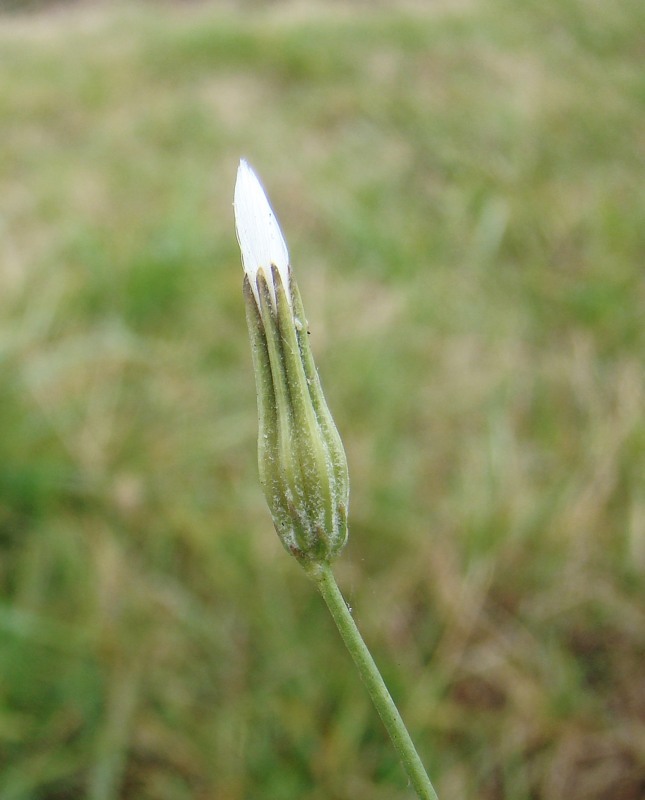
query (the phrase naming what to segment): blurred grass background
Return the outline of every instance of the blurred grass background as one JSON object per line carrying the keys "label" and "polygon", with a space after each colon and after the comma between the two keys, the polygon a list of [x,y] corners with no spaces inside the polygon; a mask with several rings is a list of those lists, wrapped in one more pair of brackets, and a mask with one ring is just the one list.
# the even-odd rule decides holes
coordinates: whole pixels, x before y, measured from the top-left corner
{"label": "blurred grass background", "polygon": [[350,542],[336,569],[341,584],[443,799],[637,800],[645,795],[645,566],[643,256],[645,252],[643,6],[641,2],[467,0],[458,3],[342,4],[5,4],[0,30],[0,792],[2,800],[409,799],[403,775],[319,597],[277,541],[257,482],[255,393],[240,288],[242,275],[230,204],[238,158],[245,155],[262,176],[285,231],[308,313],[319,369],[348,453],[352,483]]}

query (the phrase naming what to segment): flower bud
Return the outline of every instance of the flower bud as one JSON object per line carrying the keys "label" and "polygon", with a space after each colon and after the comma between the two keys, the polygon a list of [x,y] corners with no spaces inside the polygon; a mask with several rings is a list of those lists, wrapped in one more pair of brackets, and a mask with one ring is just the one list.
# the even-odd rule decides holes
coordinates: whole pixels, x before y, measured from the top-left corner
{"label": "flower bud", "polygon": [[277,532],[286,549],[305,565],[329,561],[341,550],[347,540],[348,480],[347,463],[341,440],[325,401],[309,344],[307,325],[298,288],[289,266],[287,249],[279,227],[258,180],[246,162],[242,161],[238,173],[234,202],[237,232],[244,266],[244,293],[257,390],[259,423],[258,456],[260,479]]}

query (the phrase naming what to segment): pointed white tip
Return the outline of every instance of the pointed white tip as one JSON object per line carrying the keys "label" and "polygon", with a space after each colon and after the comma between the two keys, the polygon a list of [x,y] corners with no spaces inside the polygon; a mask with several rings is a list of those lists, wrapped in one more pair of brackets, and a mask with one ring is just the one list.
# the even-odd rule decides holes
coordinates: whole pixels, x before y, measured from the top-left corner
{"label": "pointed white tip", "polygon": [[271,264],[277,266],[290,303],[288,268],[289,262],[288,250],[278,223],[269,203],[268,199],[255,173],[245,160],[241,160],[238,170],[234,196],[234,210],[237,236],[241,251],[243,267],[249,279],[253,291],[259,303],[256,281],[258,269],[263,268],[275,305],[275,290],[271,276]]}

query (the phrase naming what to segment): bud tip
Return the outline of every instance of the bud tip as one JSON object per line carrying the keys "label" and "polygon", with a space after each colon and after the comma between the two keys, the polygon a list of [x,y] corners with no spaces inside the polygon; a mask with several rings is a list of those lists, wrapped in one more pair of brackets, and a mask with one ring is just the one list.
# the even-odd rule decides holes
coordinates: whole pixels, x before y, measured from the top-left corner
{"label": "bud tip", "polygon": [[257,274],[259,269],[263,269],[275,304],[275,290],[271,276],[271,265],[276,265],[286,289],[289,285],[288,267],[289,259],[287,247],[275,215],[271,208],[266,194],[255,173],[246,161],[242,159],[238,169],[234,197],[234,211],[237,236],[241,251],[243,267],[258,303]]}

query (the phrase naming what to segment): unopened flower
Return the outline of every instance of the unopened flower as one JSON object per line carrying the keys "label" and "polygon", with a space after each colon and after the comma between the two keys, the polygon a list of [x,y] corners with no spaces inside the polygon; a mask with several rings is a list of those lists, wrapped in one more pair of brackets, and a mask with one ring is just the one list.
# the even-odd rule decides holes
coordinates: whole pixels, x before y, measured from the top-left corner
{"label": "unopened flower", "polygon": [[330,561],[343,547],[347,538],[348,480],[347,463],[341,440],[325,401],[309,344],[307,325],[298,288],[290,268],[288,250],[275,216],[255,174],[244,160],[238,170],[234,201],[236,227],[244,270],[244,294],[257,388],[259,421],[258,456],[260,479],[276,530],[284,546],[305,565]]}

